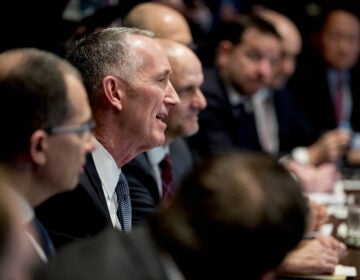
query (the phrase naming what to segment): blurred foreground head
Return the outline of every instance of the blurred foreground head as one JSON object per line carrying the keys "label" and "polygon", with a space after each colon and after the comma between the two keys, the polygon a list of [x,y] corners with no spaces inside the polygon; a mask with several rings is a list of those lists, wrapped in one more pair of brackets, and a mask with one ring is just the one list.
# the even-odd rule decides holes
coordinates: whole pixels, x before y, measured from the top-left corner
{"label": "blurred foreground head", "polygon": [[21,48],[1,52],[0,57],[0,125],[4,134],[0,141],[0,178],[2,183],[6,182],[23,196],[33,207],[55,194],[73,189],[77,185],[85,160],[86,154],[95,148],[91,130],[91,124],[92,114],[84,85],[80,74],[77,69],[64,59],[46,51],[34,48]]}
{"label": "blurred foreground head", "polygon": [[160,213],[152,222],[152,227],[154,235],[158,242],[175,260],[186,279],[232,279],[236,275],[240,275],[245,279],[260,279],[265,275],[273,272],[283,259],[287,252],[294,248],[303,236],[307,211],[306,203],[299,186],[289,173],[278,163],[276,159],[267,155],[250,152],[241,152],[233,151],[228,153],[211,156],[197,163],[194,168],[183,181],[174,203],[166,210]]}

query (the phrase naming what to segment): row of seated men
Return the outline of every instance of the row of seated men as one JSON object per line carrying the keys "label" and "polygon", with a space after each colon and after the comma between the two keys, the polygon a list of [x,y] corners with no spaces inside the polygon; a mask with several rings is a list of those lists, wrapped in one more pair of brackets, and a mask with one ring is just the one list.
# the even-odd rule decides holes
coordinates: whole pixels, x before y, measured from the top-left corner
{"label": "row of seated men", "polygon": [[[284,38],[291,38],[281,34],[281,27],[286,26],[286,18],[267,10],[260,10],[257,16],[244,16],[226,26],[226,32],[219,42],[215,68],[202,72],[201,63],[193,52],[182,44],[160,39],[154,44],[149,33],[126,29],[107,29],[91,35],[77,44],[67,58],[81,71],[88,94],[96,126],[94,130],[95,142],[86,135],[87,147],[81,152],[89,152],[78,186],[70,191],[70,186],[76,184],[69,182],[67,192],[48,198],[53,194],[64,190],[52,190],[38,199],[30,200],[30,206],[37,206],[36,215],[45,225],[57,249],[85,238],[97,235],[104,227],[111,226],[129,233],[160,208],[165,210],[171,220],[172,199],[176,194],[175,186],[192,166],[192,151],[201,158],[213,153],[226,151],[235,148],[263,150],[276,156],[297,146],[284,141],[290,148],[281,150],[278,135],[284,135],[280,123],[274,125],[274,120],[279,119],[274,107],[265,118],[271,122],[267,124],[255,114],[257,106],[275,95],[264,88],[275,88],[277,74],[282,87],[294,70],[294,59],[297,52],[288,54]],[[338,159],[350,139],[348,130],[332,130],[322,136],[309,125],[309,142],[298,142],[303,146],[308,144],[308,148],[302,151],[302,163],[321,165]],[[329,237],[328,242],[316,240],[307,241],[317,245],[319,260],[324,251],[320,248],[328,247],[331,257],[328,263],[311,264],[312,270],[306,270],[306,263],[302,268],[291,266],[292,254],[282,265],[292,273],[331,273],[344,254],[344,245]],[[177,259],[189,255],[175,257],[173,251],[170,258],[163,257],[161,262],[175,261],[176,272],[184,275],[186,279],[194,279],[200,275],[218,275],[216,269],[205,272],[203,268],[213,264],[214,259],[205,257],[196,270],[190,257],[187,261]],[[59,135],[75,131],[81,136],[92,127],[88,116],[82,115],[84,123],[81,127],[56,126],[48,130],[49,135]],[[167,174],[168,181],[162,180],[162,159],[169,151],[175,169]],[[302,180],[304,168],[290,160],[285,160],[286,165]],[[288,114],[284,120],[289,122],[296,111],[286,105],[281,114]],[[215,227],[208,228],[204,226],[203,230],[211,236],[217,237]],[[75,157],[80,155],[70,151],[58,153],[59,158],[71,155]],[[297,260],[303,256],[305,245],[298,248]],[[288,134],[296,140],[303,139],[304,133],[298,135]],[[82,279],[75,271],[67,271],[76,279]],[[62,158],[71,167],[76,160]],[[184,136],[189,137],[191,151],[184,140]],[[274,26],[280,21],[279,30],[270,24],[272,17]],[[47,169],[45,173],[51,175],[57,171]],[[166,246],[179,246],[169,240]],[[291,129],[295,128],[295,122],[287,125]],[[189,216],[195,213],[189,205]],[[50,268],[49,277],[56,277]],[[260,130],[259,124],[264,124],[265,130]],[[113,52],[118,47],[123,53]],[[266,137],[258,137],[267,131]],[[277,261],[278,265],[286,252]],[[226,163],[221,171],[227,170]],[[218,268],[228,268],[230,264]],[[53,163],[59,160],[54,156]],[[300,128],[293,131],[298,134]],[[63,180],[58,174],[57,180]],[[56,269],[57,256],[54,260]],[[229,275],[236,272],[229,270]],[[223,179],[219,178],[221,187]]]}
{"label": "row of seated men", "polygon": [[[0,270],[1,279],[171,279],[228,278],[240,276],[252,279],[273,279],[277,273],[277,268],[287,253],[297,245],[306,231],[311,230],[309,220],[318,221],[312,212],[299,184],[276,158],[269,155],[234,151],[213,155],[195,164],[179,185],[179,189],[175,196],[165,198],[163,208],[142,224],[133,227],[129,200],[129,187],[120,169],[111,171],[118,171],[119,191],[115,190],[115,205],[118,209],[113,218],[109,204],[108,224],[91,236],[68,235],[68,246],[60,246],[57,239],[51,239],[39,216],[34,215],[33,208],[55,195],[66,191],[70,194],[76,190],[84,188],[83,181],[88,175],[82,174],[86,154],[96,157],[95,153],[106,150],[93,135],[101,126],[94,127],[90,107],[80,73],[73,65],[51,53],[33,48],[22,48],[3,52],[0,56],[1,74],[3,127],[10,135],[2,140],[0,172],[1,176],[0,194],[1,255]],[[154,145],[165,140],[164,134],[165,126],[161,114],[168,115],[169,106],[177,106],[178,98],[168,78],[162,79],[163,75],[168,76],[171,69],[162,46],[167,49],[176,48],[176,54],[195,56],[185,45],[163,39],[153,39],[152,33],[143,30],[124,28],[105,29],[83,41],[87,45],[112,43],[128,50],[129,57],[124,60],[136,65],[135,72],[141,83],[131,79],[129,64],[122,64],[128,71],[118,73],[124,80],[117,76],[107,75],[103,79],[109,83],[104,92],[113,93],[113,103],[131,106],[143,104],[142,108],[147,110],[149,121],[157,130],[139,131],[151,138],[139,138],[138,144]],[[334,249],[334,259],[341,258],[347,250],[334,239],[319,239],[313,240],[311,247],[317,244],[321,252],[326,245]],[[25,101],[11,123],[7,123],[5,116],[11,112],[19,99]],[[78,210],[87,205],[87,194],[83,192],[77,205]],[[63,212],[72,207],[65,195],[65,201],[62,205]],[[82,217],[96,223],[93,215],[90,211]],[[114,48],[110,45],[107,51],[112,57]],[[64,231],[49,231],[66,237]],[[98,53],[103,57],[105,49],[100,47]],[[139,110],[129,110],[134,118]],[[114,115],[108,106],[105,114]],[[87,186],[89,193],[99,191]],[[153,114],[153,106],[158,107],[157,115]],[[110,122],[118,128],[120,122]],[[147,72],[142,70],[150,64]],[[102,38],[93,41],[93,36]],[[104,93],[100,98],[108,98]],[[102,164],[110,164],[105,159]],[[136,122],[145,128],[144,123]],[[239,262],[243,268],[239,270]]]}

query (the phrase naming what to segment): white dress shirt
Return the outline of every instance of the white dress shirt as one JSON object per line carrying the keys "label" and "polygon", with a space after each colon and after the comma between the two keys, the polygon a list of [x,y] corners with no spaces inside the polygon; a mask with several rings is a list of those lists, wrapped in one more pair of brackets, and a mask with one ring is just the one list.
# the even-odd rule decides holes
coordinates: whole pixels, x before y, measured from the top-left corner
{"label": "white dress shirt", "polygon": [[263,150],[272,154],[277,154],[279,150],[278,127],[277,119],[273,102],[273,98],[272,93],[268,88],[263,88],[258,91],[252,98],[253,110],[254,110],[256,125],[259,137],[259,141],[261,145]]}
{"label": "white dress shirt", "polygon": [[161,172],[159,164],[163,159],[166,154],[169,154],[169,146],[159,146],[147,151],[147,154],[154,173],[158,188],[159,193],[159,197],[162,197],[162,187]]}
{"label": "white dress shirt", "polygon": [[38,237],[36,237],[36,229],[32,227],[32,225],[31,221],[34,220],[35,216],[34,211],[30,204],[28,202],[22,195],[15,191],[14,192],[14,196],[17,201],[17,205],[21,206],[20,207],[21,219],[25,229],[25,233],[36,253],[39,257],[42,262],[47,263],[48,261],[47,257],[42,247],[37,240],[38,240]]}
{"label": "white dress shirt", "polygon": [[96,169],[100,178],[102,186],[105,196],[106,200],[112,223],[115,228],[121,229],[121,224],[117,216],[117,211],[118,207],[117,196],[115,190],[117,184],[121,170],[117,165],[113,158],[103,146],[101,143],[96,140],[96,149],[92,153],[92,154]]}

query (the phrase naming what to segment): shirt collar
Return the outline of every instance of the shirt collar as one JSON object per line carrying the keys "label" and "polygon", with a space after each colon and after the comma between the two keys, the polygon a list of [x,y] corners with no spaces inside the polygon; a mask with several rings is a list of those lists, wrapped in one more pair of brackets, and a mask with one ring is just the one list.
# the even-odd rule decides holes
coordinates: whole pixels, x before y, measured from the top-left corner
{"label": "shirt collar", "polygon": [[233,107],[234,107],[242,103],[246,104],[245,103],[249,102],[249,97],[245,97],[241,95],[228,83],[226,83],[225,86],[227,93],[230,105]]}
{"label": "shirt collar", "polygon": [[117,165],[113,158],[100,142],[95,139],[96,143],[96,149],[92,153],[93,158],[95,166],[103,186],[107,192],[111,195],[114,193],[117,184],[121,170]]}
{"label": "shirt collar", "polygon": [[273,91],[268,88],[264,87],[259,90],[253,95],[252,100],[255,103],[261,103],[265,100],[271,98],[272,94],[273,96]]}
{"label": "shirt collar", "polygon": [[30,204],[29,203],[21,194],[14,190],[13,189],[15,200],[17,200],[18,206],[19,204],[21,214],[22,222],[25,224],[31,221],[35,216],[34,211]]}
{"label": "shirt collar", "polygon": [[163,159],[165,155],[169,153],[169,146],[159,146],[147,151],[147,152],[149,159],[149,160],[153,166],[157,166]]}

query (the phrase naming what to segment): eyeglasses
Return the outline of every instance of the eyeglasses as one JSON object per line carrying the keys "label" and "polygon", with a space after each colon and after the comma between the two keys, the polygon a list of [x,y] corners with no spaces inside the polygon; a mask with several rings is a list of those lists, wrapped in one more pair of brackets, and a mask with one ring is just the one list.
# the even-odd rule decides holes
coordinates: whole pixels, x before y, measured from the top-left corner
{"label": "eyeglasses", "polygon": [[53,135],[67,133],[75,133],[80,137],[84,137],[82,136],[86,133],[84,132],[91,132],[95,127],[95,122],[93,121],[91,121],[84,124],[78,125],[72,125],[56,126],[48,128],[45,129],[46,133],[50,134],[48,135]]}

